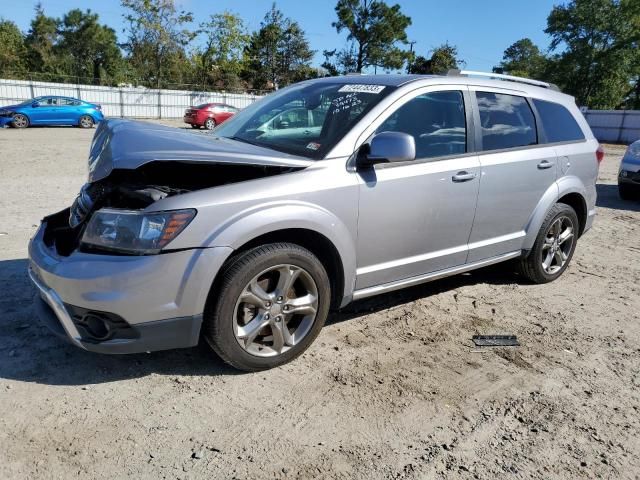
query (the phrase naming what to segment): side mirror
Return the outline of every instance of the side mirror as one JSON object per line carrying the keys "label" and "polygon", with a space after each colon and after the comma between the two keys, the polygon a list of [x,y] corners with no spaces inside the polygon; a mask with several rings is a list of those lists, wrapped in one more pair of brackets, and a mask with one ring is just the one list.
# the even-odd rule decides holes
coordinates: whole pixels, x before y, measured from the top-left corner
{"label": "side mirror", "polygon": [[416,154],[415,140],[413,136],[407,134],[402,132],[382,132],[376,135],[371,139],[368,152],[364,152],[359,156],[358,163],[359,166],[371,166],[378,163],[390,163],[403,162],[415,160]]}
{"label": "side mirror", "polygon": [[34,108],[39,107],[40,105],[40,103],[38,102],[33,102],[31,106]]}

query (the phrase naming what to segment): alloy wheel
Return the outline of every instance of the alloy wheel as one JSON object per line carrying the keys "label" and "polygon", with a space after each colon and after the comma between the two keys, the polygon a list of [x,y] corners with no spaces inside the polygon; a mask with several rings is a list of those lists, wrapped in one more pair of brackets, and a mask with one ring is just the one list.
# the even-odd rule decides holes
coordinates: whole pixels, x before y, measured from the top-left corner
{"label": "alloy wheel", "polygon": [[82,116],[80,119],[80,124],[82,128],[91,128],[93,125],[93,121],[90,117],[86,116]]}
{"label": "alloy wheel", "polygon": [[547,274],[551,275],[555,274],[563,268],[567,262],[573,246],[575,229],[572,220],[566,216],[562,216],[553,221],[545,236],[542,248],[542,265],[543,269]]}
{"label": "alloy wheel", "polygon": [[257,275],[245,286],[236,303],[234,310],[233,326],[236,339],[242,348],[251,355],[266,357],[280,355],[301,342],[311,330],[317,315],[318,305],[318,290],[314,280],[306,270],[296,265],[284,264],[271,267]]}
{"label": "alloy wheel", "polygon": [[211,130],[215,128],[216,124],[214,120],[212,119],[207,119],[205,122],[205,128],[209,130]]}
{"label": "alloy wheel", "polygon": [[23,115],[19,114],[13,117],[13,121],[12,122],[15,128],[23,128],[27,127],[28,123],[28,122],[27,118]]}

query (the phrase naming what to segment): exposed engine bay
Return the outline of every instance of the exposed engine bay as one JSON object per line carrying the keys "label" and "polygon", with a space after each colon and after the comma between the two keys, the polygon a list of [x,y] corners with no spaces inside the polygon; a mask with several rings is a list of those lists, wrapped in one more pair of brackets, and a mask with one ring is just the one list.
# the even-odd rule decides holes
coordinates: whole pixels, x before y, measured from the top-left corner
{"label": "exposed engine bay", "polygon": [[134,170],[114,169],[109,176],[96,182],[85,184],[71,207],[44,219],[47,223],[44,238],[46,244],[55,248],[60,255],[67,256],[79,247],[82,234],[88,220],[93,212],[102,208],[110,208],[132,210],[142,210],[154,203],[165,198],[204,189],[277,175],[299,170],[299,167],[240,164],[220,164],[163,161],[147,163]]}

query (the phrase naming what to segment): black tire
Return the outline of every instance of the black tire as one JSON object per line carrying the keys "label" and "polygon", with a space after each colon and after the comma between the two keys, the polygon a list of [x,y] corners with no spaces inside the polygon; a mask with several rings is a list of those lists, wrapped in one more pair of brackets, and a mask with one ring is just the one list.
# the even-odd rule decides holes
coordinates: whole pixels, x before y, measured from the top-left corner
{"label": "black tire", "polygon": [[209,118],[205,120],[204,125],[205,129],[209,130],[213,130],[216,126],[217,125],[215,119],[211,118]]}
{"label": "black tire", "polygon": [[635,200],[640,198],[640,186],[635,188],[631,185],[622,183],[618,183],[618,189],[619,197],[623,200]]}
{"label": "black tire", "polygon": [[78,124],[79,127],[87,129],[92,128],[93,128],[94,124],[94,122],[93,118],[89,115],[84,115],[80,117]]}
{"label": "black tire", "polygon": [[28,127],[30,123],[29,119],[26,115],[20,114],[18,113],[13,116],[11,124],[14,128],[26,128]]}
{"label": "black tire", "polygon": [[[559,277],[567,268],[575,251],[579,230],[579,221],[575,210],[569,205],[562,203],[556,203],[549,211],[543,223],[537,236],[533,247],[528,256],[521,259],[518,270],[525,277],[532,282],[540,284],[551,282]],[[571,223],[573,231],[572,241],[570,247],[566,253],[567,258],[562,266],[556,271],[550,274],[543,266],[543,251],[546,247],[545,240],[550,233],[549,231],[551,227],[559,218]]]}
{"label": "black tire", "polygon": [[200,129],[200,126],[195,124],[190,124],[192,129]]}
{"label": "black tire", "polygon": [[[330,307],[331,291],[329,280],[325,269],[316,256],[306,249],[292,243],[273,243],[257,247],[240,254],[232,259],[222,271],[220,279],[210,293],[205,310],[202,330],[204,338],[217,354],[227,363],[238,369],[246,371],[259,371],[275,367],[291,361],[303,353],[315,339],[324,325]],[[252,279],[266,270],[284,264],[293,265],[306,271],[313,280],[317,289],[317,304],[316,315],[310,328],[300,341],[282,353],[267,357],[254,355],[248,352],[239,342],[234,331],[234,322],[236,322],[236,306],[241,294]]]}

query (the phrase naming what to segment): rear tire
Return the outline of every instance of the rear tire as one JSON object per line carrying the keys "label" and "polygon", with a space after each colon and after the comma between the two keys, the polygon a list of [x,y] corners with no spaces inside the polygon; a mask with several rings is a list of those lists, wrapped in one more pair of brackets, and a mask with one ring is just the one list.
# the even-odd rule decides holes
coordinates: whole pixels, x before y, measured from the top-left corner
{"label": "rear tire", "polygon": [[11,124],[14,128],[27,128],[30,124],[29,120],[27,116],[22,114],[15,114],[13,117]]}
{"label": "rear tire", "polygon": [[575,210],[569,205],[562,203],[557,203],[549,211],[540,229],[533,247],[528,256],[520,261],[519,272],[529,280],[539,284],[551,282],[559,277],[567,268],[575,251],[579,229],[579,222]]}
{"label": "rear tire", "polygon": [[190,124],[192,129],[198,129],[201,127],[198,125],[194,124]]}
{"label": "rear tire", "polygon": [[293,360],[305,351],[318,335],[324,324],[329,310],[331,291],[328,276],[322,264],[311,252],[297,245],[288,243],[271,243],[251,249],[232,259],[222,272],[220,281],[210,293],[204,315],[203,336],[216,353],[226,362],[236,368],[246,371],[259,371],[275,367]]}
{"label": "rear tire", "polygon": [[622,183],[618,183],[618,189],[619,197],[623,200],[634,200],[640,198],[640,187],[634,188],[635,186]]}
{"label": "rear tire", "polygon": [[88,115],[84,115],[80,117],[78,125],[82,128],[88,129],[89,128],[93,128],[94,124],[94,122],[92,117]]}

